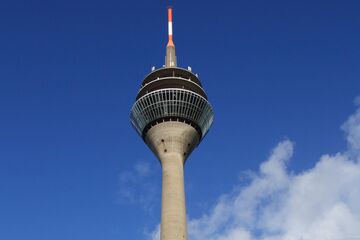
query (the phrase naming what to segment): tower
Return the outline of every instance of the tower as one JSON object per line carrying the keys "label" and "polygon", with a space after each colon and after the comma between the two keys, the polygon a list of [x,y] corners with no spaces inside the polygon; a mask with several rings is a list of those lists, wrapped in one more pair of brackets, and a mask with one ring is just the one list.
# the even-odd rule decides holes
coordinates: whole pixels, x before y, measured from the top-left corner
{"label": "tower", "polygon": [[184,182],[184,165],[186,160],[196,146],[197,147],[208,131],[213,121],[213,111],[206,94],[197,75],[192,72],[190,66],[188,69],[178,68],[172,31],[172,8],[168,8],[168,41],[166,49],[165,65],[159,69],[152,69],[152,72],[147,75],[143,81],[130,114],[131,123],[138,133],[160,161],[162,169],[162,197],[161,220],[161,240],[187,240]]}

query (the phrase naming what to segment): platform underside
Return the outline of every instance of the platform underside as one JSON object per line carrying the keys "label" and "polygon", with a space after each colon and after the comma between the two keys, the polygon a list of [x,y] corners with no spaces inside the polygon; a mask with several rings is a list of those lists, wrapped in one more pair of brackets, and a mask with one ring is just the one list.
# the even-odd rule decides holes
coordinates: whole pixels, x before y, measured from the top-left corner
{"label": "platform underside", "polygon": [[175,122],[164,122],[156,125],[149,129],[145,137],[145,142],[158,158],[161,162],[163,158],[164,160],[166,155],[175,153],[183,156],[183,160],[184,162],[198,144],[200,140],[199,134],[194,127],[188,124],[181,122],[173,121]]}

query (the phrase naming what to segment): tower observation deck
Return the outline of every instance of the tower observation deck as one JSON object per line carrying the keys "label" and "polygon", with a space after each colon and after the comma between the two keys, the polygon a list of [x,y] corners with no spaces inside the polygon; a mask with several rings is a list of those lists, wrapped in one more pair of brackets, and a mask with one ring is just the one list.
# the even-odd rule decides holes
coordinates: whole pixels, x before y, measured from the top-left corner
{"label": "tower observation deck", "polygon": [[207,133],[213,121],[213,111],[202,85],[197,75],[192,72],[190,68],[186,69],[177,67],[177,62],[172,30],[172,9],[168,8],[168,26],[169,34],[168,43],[166,47],[166,55],[164,67],[153,71],[146,76],[142,83],[134,104],[131,110],[130,117],[131,122],[138,133],[149,147],[159,159],[162,167],[162,199],[161,222],[161,240],[183,240],[187,239],[185,202],[184,181],[183,167],[186,160],[195,147],[198,146]]}

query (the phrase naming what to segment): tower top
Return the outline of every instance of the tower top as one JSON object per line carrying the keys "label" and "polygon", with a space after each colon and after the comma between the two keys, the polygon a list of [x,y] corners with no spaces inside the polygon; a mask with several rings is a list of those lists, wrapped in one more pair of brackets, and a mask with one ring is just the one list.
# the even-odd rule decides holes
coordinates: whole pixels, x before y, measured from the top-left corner
{"label": "tower top", "polygon": [[173,23],[172,15],[173,17],[172,11],[172,7],[168,7],[168,42],[166,48],[166,52],[165,67],[176,67],[177,65],[176,57],[175,48],[173,40],[173,32],[172,21]]}
{"label": "tower top", "polygon": [[[148,132],[156,125],[161,125],[166,122],[180,122],[189,125],[197,132],[200,142],[204,137],[208,131],[213,121],[213,111],[208,99],[205,91],[197,75],[189,69],[178,67],[173,39],[173,30],[172,26],[173,20],[173,11],[172,7],[167,7],[169,38],[166,47],[166,52],[165,65],[158,69],[152,68],[152,71],[144,79],[136,97],[136,101],[132,108],[130,117],[133,125],[136,130],[146,143],[149,144],[149,134],[154,131]],[[186,159],[192,148],[190,148],[182,153],[186,153]],[[166,149],[166,152],[171,150]]]}

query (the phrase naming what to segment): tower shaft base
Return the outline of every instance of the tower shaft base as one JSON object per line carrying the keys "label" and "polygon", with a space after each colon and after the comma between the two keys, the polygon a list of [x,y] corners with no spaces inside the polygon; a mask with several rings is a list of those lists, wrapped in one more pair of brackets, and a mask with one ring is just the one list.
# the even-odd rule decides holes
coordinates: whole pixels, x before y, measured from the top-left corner
{"label": "tower shaft base", "polygon": [[161,223],[161,240],[186,240],[187,238],[186,213],[185,200],[184,182],[183,163],[183,158],[180,154],[174,153],[169,153],[161,159],[162,167],[162,200]]}

